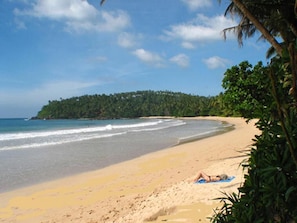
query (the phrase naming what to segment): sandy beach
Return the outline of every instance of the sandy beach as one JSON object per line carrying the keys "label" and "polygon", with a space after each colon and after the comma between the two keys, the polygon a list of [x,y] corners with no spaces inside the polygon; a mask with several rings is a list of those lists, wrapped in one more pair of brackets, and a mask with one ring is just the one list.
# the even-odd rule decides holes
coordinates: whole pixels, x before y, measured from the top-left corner
{"label": "sandy beach", "polygon": [[[78,222],[82,223],[109,222],[124,223],[151,222],[209,222],[207,217],[212,215],[215,208],[220,206],[220,202],[214,199],[220,197],[223,192],[236,192],[243,181],[243,171],[239,163],[244,161],[253,141],[254,136],[259,133],[254,125],[255,121],[250,121],[248,125],[243,118],[206,117],[201,119],[207,119],[225,121],[235,126],[233,130],[222,134],[183,144],[146,155],[98,170],[9,192],[0,194],[0,222],[23,223],[31,223]],[[210,175],[225,173],[236,178],[230,182],[220,183],[194,184],[193,179],[199,171],[203,171]]]}

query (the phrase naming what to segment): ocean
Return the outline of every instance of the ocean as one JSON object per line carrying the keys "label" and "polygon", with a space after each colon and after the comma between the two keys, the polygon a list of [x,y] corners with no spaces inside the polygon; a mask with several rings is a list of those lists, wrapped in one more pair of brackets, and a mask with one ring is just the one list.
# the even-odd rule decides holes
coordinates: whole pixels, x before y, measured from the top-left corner
{"label": "ocean", "polygon": [[229,130],[231,126],[227,123],[217,121],[207,120],[171,119],[144,119],[98,120],[40,120],[18,119],[0,119],[0,193],[80,173],[99,169],[117,163],[135,158],[145,154],[164,149],[179,144],[220,133]]}

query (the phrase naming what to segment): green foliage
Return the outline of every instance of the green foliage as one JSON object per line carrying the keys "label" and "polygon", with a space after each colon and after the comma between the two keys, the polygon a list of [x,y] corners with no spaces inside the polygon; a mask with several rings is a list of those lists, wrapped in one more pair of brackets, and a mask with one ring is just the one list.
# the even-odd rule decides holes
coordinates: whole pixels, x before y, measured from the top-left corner
{"label": "green foliage", "polygon": [[121,93],[109,95],[88,95],[66,99],[51,101],[41,109],[37,116],[40,119],[46,118],[57,119],[71,119],[86,118],[103,119],[126,118],[134,118],[144,116],[174,116],[178,117],[187,116],[210,115],[220,115],[221,107],[219,97],[205,97],[167,91],[139,91],[135,92]]}
{"label": "green foliage", "polygon": [[[262,134],[258,136],[255,144],[255,148],[251,151],[249,162],[249,168],[248,173],[245,177],[244,185],[239,190],[239,195],[232,199],[228,196],[222,200],[225,204],[212,220],[212,222],[237,222],[241,223],[260,222],[297,222],[297,177],[296,166],[292,159],[290,150],[286,142],[286,139],[280,126],[276,121],[265,126],[266,127]],[[293,121],[297,121],[295,116]]]}
{"label": "green foliage", "polygon": [[261,62],[254,66],[254,67],[246,61],[244,61],[237,66],[233,66],[225,72],[223,80],[222,85],[226,90],[223,97],[224,102],[228,111],[229,111],[230,115],[234,115],[238,114],[243,117],[249,119],[255,118],[259,118],[262,114],[266,112],[268,104],[271,104],[272,98],[271,94],[267,91],[269,84],[269,78],[267,72],[267,68],[263,66]]}
{"label": "green foliage", "polygon": [[[297,164],[296,160],[297,152],[297,115],[295,99],[288,93],[291,85],[287,83],[291,78],[290,72],[290,67],[286,65],[287,58],[283,58],[275,57],[271,62],[270,66],[264,69],[262,75],[261,85],[267,96],[254,97],[255,100],[264,100],[259,103],[253,103],[255,111],[263,111],[263,113],[255,112],[260,117],[257,126],[262,131],[261,135],[256,136],[254,147],[251,151],[248,162],[248,174],[245,175],[245,181],[237,194],[228,195],[221,199],[224,204],[221,210],[216,213],[212,219],[212,222],[237,222],[241,223],[258,222],[297,222]],[[248,92],[239,92],[240,95],[251,95],[249,88],[245,88]],[[243,111],[247,114],[252,114],[249,109],[245,107]],[[231,83],[225,86],[237,86],[237,84]],[[250,70],[242,69],[251,75]],[[234,89],[232,94],[237,94]],[[237,78],[231,81],[237,81]]]}

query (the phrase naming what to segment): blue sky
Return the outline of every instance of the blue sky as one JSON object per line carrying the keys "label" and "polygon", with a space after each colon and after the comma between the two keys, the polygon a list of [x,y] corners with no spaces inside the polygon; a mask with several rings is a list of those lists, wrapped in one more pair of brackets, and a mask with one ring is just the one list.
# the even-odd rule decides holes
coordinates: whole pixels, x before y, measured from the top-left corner
{"label": "blue sky", "polygon": [[220,5],[217,0],[108,0],[101,8],[98,0],[2,0],[0,7],[0,117],[30,117],[36,115],[43,105],[47,104],[49,100],[55,100],[89,94],[109,94],[142,90],[166,90],[204,96],[211,96],[216,95],[223,91],[221,84],[224,72],[230,67],[246,60],[253,64],[260,60],[266,62],[265,54],[269,45],[256,37],[245,41],[243,47],[239,47],[235,37],[231,32],[227,36],[227,41],[223,39],[222,32],[224,28],[233,26],[236,22],[232,18],[222,16],[230,0],[223,0]]}

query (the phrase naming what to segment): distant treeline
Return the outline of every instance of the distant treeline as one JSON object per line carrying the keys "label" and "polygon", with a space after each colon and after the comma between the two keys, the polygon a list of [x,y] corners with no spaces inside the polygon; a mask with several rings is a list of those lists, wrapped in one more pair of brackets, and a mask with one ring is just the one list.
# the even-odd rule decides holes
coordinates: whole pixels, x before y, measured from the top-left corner
{"label": "distant treeline", "polygon": [[137,91],[135,92],[121,93],[106,95],[87,95],[65,99],[55,100],[51,101],[40,110],[36,118],[43,119],[80,119],[84,118],[93,119],[107,119],[134,118],[148,116],[164,116],[187,117],[198,116],[219,115],[223,115],[221,100],[222,95],[207,97],[167,91]]}

